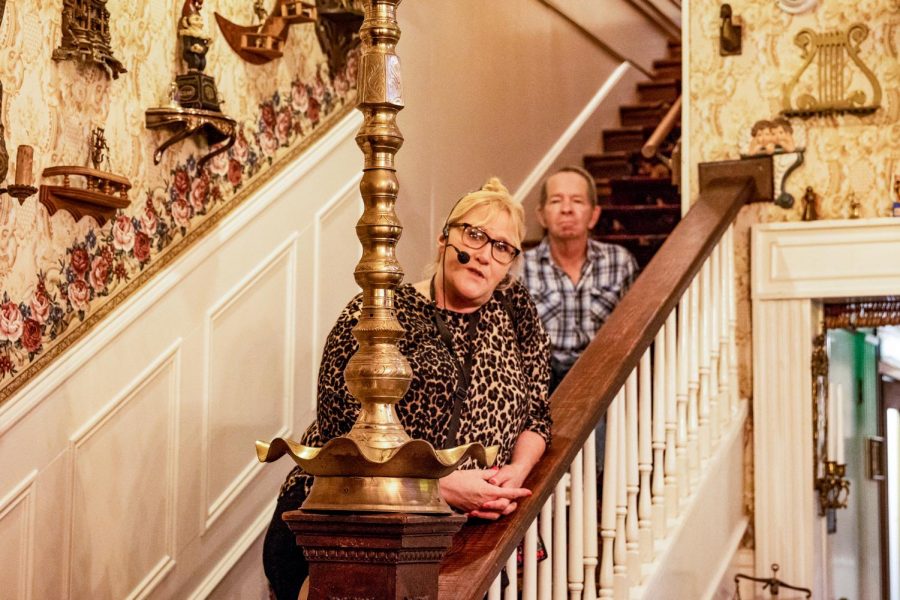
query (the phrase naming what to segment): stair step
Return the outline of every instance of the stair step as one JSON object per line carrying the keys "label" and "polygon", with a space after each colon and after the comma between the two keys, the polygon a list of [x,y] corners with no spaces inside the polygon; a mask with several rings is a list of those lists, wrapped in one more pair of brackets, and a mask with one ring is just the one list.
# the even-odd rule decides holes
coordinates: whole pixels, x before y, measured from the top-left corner
{"label": "stair step", "polygon": [[619,110],[620,118],[620,122],[622,126],[656,126],[667,112],[671,104],[661,101],[652,101],[620,106]]}
{"label": "stair step", "polygon": [[609,234],[605,235],[595,235],[594,238],[602,242],[620,245],[629,250],[634,256],[641,268],[645,266],[659,249],[667,238],[667,234]]}
{"label": "stair step", "polygon": [[667,48],[668,54],[670,58],[680,58],[682,55],[682,45],[680,40],[668,40],[667,44]]}
{"label": "stair step", "polygon": [[583,158],[583,164],[586,170],[590,173],[597,179],[607,179],[613,177],[619,177],[628,176],[633,174],[633,167],[630,152],[619,151],[617,152],[609,152],[598,154],[585,155]]}
{"label": "stair step", "polygon": [[633,177],[611,179],[610,184],[611,194],[610,205],[676,205],[680,203],[680,197],[678,189],[668,178],[658,178],[637,176]]}
{"label": "stair step", "polygon": [[674,205],[610,205],[603,208],[600,219],[594,229],[595,233],[599,235],[616,234],[662,234],[671,232],[680,220],[681,206]]}
{"label": "stair step", "polygon": [[645,81],[638,83],[638,91],[640,99],[644,102],[659,101],[659,100],[673,102],[678,98],[681,92],[681,88],[680,81],[676,79],[662,79],[658,80]]}
{"label": "stair step", "polygon": [[630,126],[611,129],[604,129],[602,133],[602,140],[604,151],[608,152],[615,151],[623,151],[638,152],[655,129],[651,126]]}
{"label": "stair step", "polygon": [[676,58],[655,59],[652,64],[653,72],[653,79],[676,79],[680,80],[682,75],[682,64],[680,56]]}
{"label": "stair step", "polygon": [[671,57],[653,60],[652,63],[652,68],[657,69],[675,67],[681,68],[682,64],[681,56],[676,57]]}

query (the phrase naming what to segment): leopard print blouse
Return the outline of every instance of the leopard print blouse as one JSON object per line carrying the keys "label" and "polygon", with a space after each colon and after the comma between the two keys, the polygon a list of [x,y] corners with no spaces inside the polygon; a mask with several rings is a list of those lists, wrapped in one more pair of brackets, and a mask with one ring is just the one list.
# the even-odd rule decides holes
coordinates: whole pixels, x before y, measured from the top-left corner
{"label": "leopard print blouse", "polygon": [[[516,280],[509,288],[495,291],[489,301],[479,309],[481,313],[475,335],[470,387],[461,410],[456,445],[473,442],[499,446],[498,465],[507,464],[518,435],[525,430],[535,431],[549,443],[551,423],[548,395],[549,369],[549,341],[530,296],[522,283]],[[451,334],[458,361],[448,352],[436,326],[433,303],[408,283],[397,288],[395,298],[397,317],[407,334],[397,344],[412,368],[413,376],[409,390],[396,406],[398,416],[411,438],[427,440],[438,449],[445,446],[460,366],[469,350],[468,315],[446,310],[440,312]],[[327,339],[318,376],[318,416],[303,435],[302,444],[315,447],[349,432],[358,414],[359,405],[350,394],[343,378],[344,367],[359,345],[350,332],[358,322],[361,306],[361,295],[357,295],[343,310]],[[313,479],[296,466],[282,486],[281,493],[301,502],[308,493]]]}

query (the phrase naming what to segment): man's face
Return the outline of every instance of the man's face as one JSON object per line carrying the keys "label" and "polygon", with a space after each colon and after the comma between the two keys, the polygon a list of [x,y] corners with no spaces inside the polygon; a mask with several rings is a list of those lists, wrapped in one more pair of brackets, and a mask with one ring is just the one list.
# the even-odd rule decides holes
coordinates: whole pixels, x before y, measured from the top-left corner
{"label": "man's face", "polygon": [[542,226],[547,229],[548,236],[553,240],[574,240],[582,238],[586,240],[590,231],[596,223],[600,215],[600,206],[594,206],[589,196],[588,184],[580,174],[572,172],[560,172],[550,177],[546,182],[547,199],[545,205],[537,209],[537,217]]}

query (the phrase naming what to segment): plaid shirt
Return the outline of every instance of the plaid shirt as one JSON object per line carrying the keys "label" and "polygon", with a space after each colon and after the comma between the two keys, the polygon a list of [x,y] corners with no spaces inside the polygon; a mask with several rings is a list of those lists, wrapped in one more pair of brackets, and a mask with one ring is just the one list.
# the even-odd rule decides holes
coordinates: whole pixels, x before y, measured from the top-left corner
{"label": "plaid shirt", "polygon": [[592,240],[588,242],[587,259],[582,267],[581,276],[577,285],[552,260],[548,241],[546,236],[538,246],[524,253],[524,283],[533,296],[539,315],[550,337],[553,359],[567,368],[572,366],[637,276],[638,267],[634,258],[625,248]]}

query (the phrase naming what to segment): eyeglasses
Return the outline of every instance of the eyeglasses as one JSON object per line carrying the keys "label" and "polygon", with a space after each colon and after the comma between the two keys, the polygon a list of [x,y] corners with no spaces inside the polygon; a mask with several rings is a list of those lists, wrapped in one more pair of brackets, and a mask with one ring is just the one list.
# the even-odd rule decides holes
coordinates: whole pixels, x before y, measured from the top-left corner
{"label": "eyeglasses", "polygon": [[521,253],[520,249],[504,241],[493,239],[482,229],[467,223],[454,223],[449,227],[461,227],[463,230],[462,241],[465,246],[472,249],[480,249],[490,242],[492,257],[500,263],[505,265],[510,263]]}

